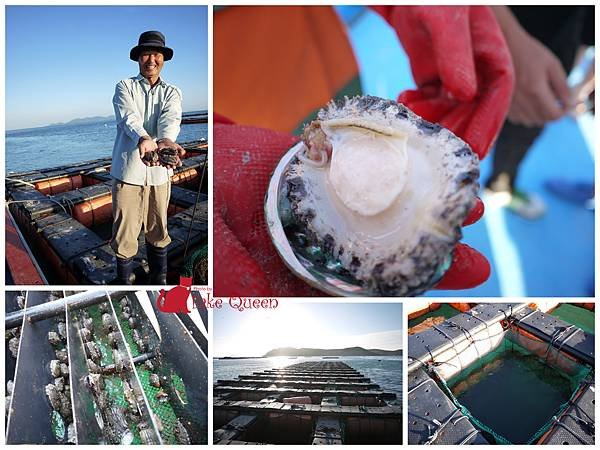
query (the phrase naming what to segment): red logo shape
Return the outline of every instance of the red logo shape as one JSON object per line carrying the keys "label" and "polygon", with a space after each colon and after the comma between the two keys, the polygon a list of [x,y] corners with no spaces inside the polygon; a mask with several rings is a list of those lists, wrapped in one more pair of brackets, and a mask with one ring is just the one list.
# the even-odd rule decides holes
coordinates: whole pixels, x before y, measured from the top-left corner
{"label": "red logo shape", "polygon": [[168,291],[161,289],[157,302],[157,307],[161,312],[170,313],[190,313],[194,307],[194,302],[190,295],[192,283],[192,277],[184,277],[180,276],[180,281],[179,285],[172,288]]}

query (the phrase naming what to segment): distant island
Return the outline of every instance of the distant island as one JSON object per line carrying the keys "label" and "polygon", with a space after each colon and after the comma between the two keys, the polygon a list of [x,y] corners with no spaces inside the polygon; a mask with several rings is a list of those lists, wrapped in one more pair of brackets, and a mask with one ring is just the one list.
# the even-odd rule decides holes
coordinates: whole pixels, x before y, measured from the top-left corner
{"label": "distant island", "polygon": [[[45,128],[65,126],[94,124],[100,122],[107,122],[114,126],[115,120],[115,115],[108,115],[106,116],[93,116],[82,118],[76,118],[66,122],[58,122],[45,125],[40,125],[31,127],[7,129],[7,132],[30,130],[40,128]],[[192,117],[198,118],[199,117],[208,118],[208,111],[203,109],[204,110],[198,110],[183,112],[182,115],[184,119]]]}
{"label": "distant island", "polygon": [[301,348],[285,347],[271,350],[262,357],[290,356],[303,357],[326,356],[402,356],[402,350],[400,349],[391,351],[378,349],[367,349],[360,347],[354,347],[339,349],[319,349]]}
{"label": "distant island", "polygon": [[63,122],[53,123],[46,126],[52,126],[73,125],[80,125],[92,123],[96,123],[102,121],[109,121],[114,122],[115,118],[113,114],[108,116],[95,116],[83,118],[76,118],[71,120],[67,122]]}
{"label": "distant island", "polygon": [[253,357],[239,356],[227,356],[223,357],[215,357],[212,359],[227,360],[231,360],[250,359],[261,359],[264,357],[257,357],[251,356]]}
{"label": "distant island", "polygon": [[[67,122],[63,122],[53,123],[47,126],[76,125],[81,124],[96,123],[102,121],[106,121],[115,122],[115,115],[109,115],[107,116],[94,116],[82,118],[76,118],[71,120]],[[182,115],[183,117],[196,116],[201,116],[208,115],[208,110],[196,110],[194,111],[183,112]]]}

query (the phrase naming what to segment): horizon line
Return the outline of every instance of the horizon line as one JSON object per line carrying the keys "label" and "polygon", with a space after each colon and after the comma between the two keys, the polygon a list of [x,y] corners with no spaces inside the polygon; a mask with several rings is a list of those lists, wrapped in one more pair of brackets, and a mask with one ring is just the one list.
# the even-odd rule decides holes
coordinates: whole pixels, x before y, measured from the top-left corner
{"label": "horizon line", "polygon": [[[65,125],[75,120],[92,118],[96,117],[101,118],[107,118],[112,117],[114,120],[114,113],[110,114],[104,115],[95,115],[84,117],[75,117],[64,122],[59,122],[42,125],[32,126],[21,128],[16,128],[6,129],[5,132],[14,131],[20,131],[41,128],[56,126]],[[208,106],[203,109],[193,109],[183,112],[183,114],[198,111],[208,111]]]}

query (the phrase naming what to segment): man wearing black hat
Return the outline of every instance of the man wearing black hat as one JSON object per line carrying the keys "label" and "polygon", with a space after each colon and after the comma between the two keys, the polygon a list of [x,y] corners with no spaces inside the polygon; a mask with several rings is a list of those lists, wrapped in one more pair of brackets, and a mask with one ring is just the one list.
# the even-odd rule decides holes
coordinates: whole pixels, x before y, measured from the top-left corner
{"label": "man wearing black hat", "polygon": [[141,159],[147,154],[165,147],[176,148],[181,156],[184,150],[175,142],[179,133],[182,113],[182,95],[179,89],[161,79],[160,74],[165,61],[172,59],[173,50],[165,46],[165,36],[157,31],[146,31],[140,35],[138,45],[130,50],[130,59],[139,63],[139,75],[118,82],[113,99],[117,126],[117,133],[112,156],[111,174],[113,178],[112,193],[113,217],[113,231],[111,245],[117,256],[117,284],[132,284],[136,281],[133,272],[133,258],[137,253],[140,230],[144,227],[148,263],[150,270],[150,284],[166,284],[167,258],[167,246],[171,242],[167,229],[167,211],[170,195],[170,178],[173,170],[179,163],[166,165]]}

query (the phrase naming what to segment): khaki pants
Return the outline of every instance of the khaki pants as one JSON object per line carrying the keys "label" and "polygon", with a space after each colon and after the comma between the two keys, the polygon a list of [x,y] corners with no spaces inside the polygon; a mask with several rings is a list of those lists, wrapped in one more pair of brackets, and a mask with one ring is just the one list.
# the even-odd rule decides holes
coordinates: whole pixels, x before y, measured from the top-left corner
{"label": "khaki pants", "polygon": [[136,255],[138,250],[138,238],[143,225],[146,242],[158,248],[166,247],[171,241],[167,229],[167,212],[170,196],[170,182],[156,186],[142,186],[129,184],[118,180],[113,180],[112,191],[113,224],[111,246],[119,258],[130,258]]}

